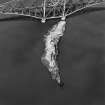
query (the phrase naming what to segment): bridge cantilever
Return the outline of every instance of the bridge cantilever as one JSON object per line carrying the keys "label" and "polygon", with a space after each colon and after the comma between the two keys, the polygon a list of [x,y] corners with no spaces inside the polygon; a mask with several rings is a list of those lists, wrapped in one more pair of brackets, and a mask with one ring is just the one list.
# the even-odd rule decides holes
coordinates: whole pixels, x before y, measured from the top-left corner
{"label": "bridge cantilever", "polygon": [[[33,2],[36,1],[37,4],[37,1],[36,0],[32,0],[29,3],[31,4],[26,5],[25,0],[12,0],[12,1],[4,3],[0,5],[0,13],[3,14],[12,14],[26,16],[38,19],[40,19],[42,23],[45,23],[47,19],[60,18],[63,20],[64,20],[70,15],[75,13],[76,12],[83,10],[83,9],[91,7],[98,4],[103,3],[105,2],[105,0],[84,0],[81,2],[78,0],[78,2],[71,2],[71,0],[57,0],[60,1],[55,4],[57,5],[49,5],[47,1],[48,0],[43,0],[43,2],[39,5],[35,5],[35,4],[34,2],[34,6],[30,3],[33,1]],[[29,5],[31,6],[28,6]]]}

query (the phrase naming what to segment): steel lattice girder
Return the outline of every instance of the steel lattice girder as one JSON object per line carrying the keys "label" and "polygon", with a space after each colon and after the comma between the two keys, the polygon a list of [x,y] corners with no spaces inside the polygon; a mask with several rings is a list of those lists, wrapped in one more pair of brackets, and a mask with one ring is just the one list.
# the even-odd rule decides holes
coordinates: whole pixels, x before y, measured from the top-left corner
{"label": "steel lattice girder", "polygon": [[105,0],[12,0],[12,1],[4,3],[0,5],[0,13],[5,14],[13,14],[27,16],[35,18],[41,19],[45,21],[46,19],[59,18],[65,17],[69,15],[74,13],[75,12],[91,6],[104,2]]}

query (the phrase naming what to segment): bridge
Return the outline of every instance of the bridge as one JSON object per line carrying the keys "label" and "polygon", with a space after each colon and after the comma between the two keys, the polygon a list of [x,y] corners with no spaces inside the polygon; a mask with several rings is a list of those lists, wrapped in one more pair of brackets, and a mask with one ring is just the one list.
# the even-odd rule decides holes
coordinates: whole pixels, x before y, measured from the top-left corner
{"label": "bridge", "polygon": [[24,0],[11,0],[11,1],[4,3],[0,5],[0,13],[3,14],[13,14],[18,15],[27,16],[39,19],[41,19],[41,22],[44,23],[45,23],[47,19],[58,18],[62,18],[60,19],[65,20],[67,16],[68,16],[76,12],[91,6],[99,4],[105,2],[105,0],[26,0],[28,1]]}

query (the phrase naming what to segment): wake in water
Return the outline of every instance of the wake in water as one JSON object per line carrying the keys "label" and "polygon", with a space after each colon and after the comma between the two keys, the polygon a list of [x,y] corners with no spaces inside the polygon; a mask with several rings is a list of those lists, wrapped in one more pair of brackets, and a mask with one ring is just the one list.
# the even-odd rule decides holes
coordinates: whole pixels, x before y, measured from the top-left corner
{"label": "wake in water", "polygon": [[47,68],[51,74],[52,79],[56,80],[58,84],[61,84],[61,80],[59,72],[60,72],[59,69],[56,59],[58,53],[57,46],[58,43],[61,36],[62,37],[64,34],[66,22],[64,21],[60,21],[59,23],[53,26],[51,30],[49,30],[49,33],[48,31],[47,36],[46,34],[44,40],[45,44],[45,48],[44,53],[42,56],[41,60],[42,62]]}

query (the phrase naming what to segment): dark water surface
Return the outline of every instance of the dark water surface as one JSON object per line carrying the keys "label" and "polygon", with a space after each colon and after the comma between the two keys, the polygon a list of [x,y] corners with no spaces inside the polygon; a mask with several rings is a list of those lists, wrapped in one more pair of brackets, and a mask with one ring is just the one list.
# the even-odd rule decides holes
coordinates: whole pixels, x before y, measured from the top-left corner
{"label": "dark water surface", "polygon": [[60,50],[59,59],[58,59],[63,78],[65,84],[63,88],[58,87],[55,81],[51,80],[48,72],[46,68],[42,64],[40,60],[44,47],[43,39],[43,35],[47,33],[48,29],[52,27],[56,22],[52,21],[53,20],[49,21],[45,24],[41,24],[38,20],[34,22],[25,20],[11,21],[6,21],[0,22],[0,105],[105,105],[105,96],[104,98],[105,90],[105,77],[104,79],[105,73],[105,11],[100,12],[96,12],[79,16],[71,17],[73,18],[67,20],[67,22],[65,34],[61,41],[60,46]]}

